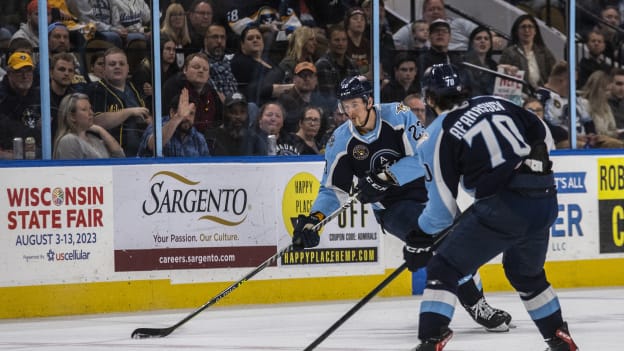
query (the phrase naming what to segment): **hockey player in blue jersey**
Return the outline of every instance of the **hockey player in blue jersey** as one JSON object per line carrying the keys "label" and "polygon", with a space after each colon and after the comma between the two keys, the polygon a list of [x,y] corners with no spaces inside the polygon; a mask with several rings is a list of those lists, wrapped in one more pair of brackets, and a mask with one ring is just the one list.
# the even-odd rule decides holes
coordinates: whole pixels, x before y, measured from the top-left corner
{"label": "hockey player in blue jersey", "polygon": [[[543,268],[548,247],[549,229],[556,217],[558,209],[554,178],[545,139],[548,135],[546,125],[534,115],[508,101],[491,96],[485,96],[466,99],[462,92],[462,84],[455,68],[447,64],[433,66],[425,73],[424,86],[426,103],[439,115],[428,127],[428,138],[419,143],[417,152],[426,170],[426,184],[429,199],[418,220],[417,230],[407,235],[404,256],[411,271],[426,264],[427,282],[420,308],[419,333],[420,343],[415,351],[441,351],[453,334],[448,327],[453,315],[458,280],[502,253],[505,273],[510,283],[518,292],[530,316],[548,345],[549,351],[578,351],[577,347],[569,334],[567,325],[564,321],[557,296],[547,279]],[[458,219],[453,229],[435,251],[435,255],[431,252],[432,238],[452,225],[459,211],[456,200],[460,183],[475,199],[472,209]]]}
{"label": "hockey player in blue jersey", "polygon": [[[325,155],[326,165],[318,195],[308,216],[300,215],[293,234],[293,244],[295,248],[302,249],[319,245],[319,234],[311,228],[328,214],[339,208],[351,190],[354,177],[358,179],[358,199],[363,203],[371,203],[377,220],[385,230],[404,241],[409,232],[417,228],[417,219],[427,200],[426,190],[424,186],[423,169],[415,153],[416,145],[426,134],[423,126],[407,106],[400,103],[390,103],[373,106],[372,87],[365,78],[356,76],[342,80],[339,95],[341,107],[349,117],[349,121],[337,128],[328,142]],[[490,306],[472,278],[467,274],[460,289],[460,300],[475,321],[490,331],[508,331],[511,317],[508,313]]]}

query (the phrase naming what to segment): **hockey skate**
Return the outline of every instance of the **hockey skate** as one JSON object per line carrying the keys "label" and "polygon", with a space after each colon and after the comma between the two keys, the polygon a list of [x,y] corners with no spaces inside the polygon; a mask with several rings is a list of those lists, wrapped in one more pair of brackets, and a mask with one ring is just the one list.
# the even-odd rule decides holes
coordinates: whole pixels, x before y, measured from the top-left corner
{"label": "hockey skate", "polygon": [[555,337],[545,340],[549,347],[544,351],[578,351],[579,349],[570,336],[566,321],[556,332]]}
{"label": "hockey skate", "polygon": [[509,331],[511,319],[512,319],[511,315],[505,311],[494,308],[488,304],[483,296],[474,306],[468,306],[464,305],[464,307],[473,319],[476,322],[484,327],[487,331],[494,332],[505,332]]}
{"label": "hockey skate", "polygon": [[452,330],[448,328],[443,328],[441,331],[441,335],[436,337],[429,338],[423,341],[415,348],[411,351],[442,351],[444,347],[448,342],[451,338],[453,334]]}

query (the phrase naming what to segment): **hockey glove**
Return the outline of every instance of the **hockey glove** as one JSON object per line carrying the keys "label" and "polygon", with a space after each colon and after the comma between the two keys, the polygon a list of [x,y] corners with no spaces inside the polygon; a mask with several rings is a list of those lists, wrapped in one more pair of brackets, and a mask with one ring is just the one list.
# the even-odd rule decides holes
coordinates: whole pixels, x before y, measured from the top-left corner
{"label": "hockey glove", "polygon": [[435,241],[435,236],[424,233],[419,227],[418,229],[410,232],[407,236],[405,241],[405,245],[403,249],[403,255],[409,270],[413,272],[427,265],[428,262],[433,255],[433,245]]}
{"label": "hockey glove", "polygon": [[[382,200],[385,195],[385,191],[394,184],[390,181],[381,179],[380,176],[370,172],[368,172],[365,176],[358,179],[358,183],[357,187],[359,192],[356,198],[362,203],[372,203],[377,202]],[[385,174],[381,173],[385,179],[386,178]]]}
{"label": "hockey glove", "polygon": [[298,220],[293,232],[293,236],[292,245],[295,250],[300,250],[317,246],[320,240],[318,229],[314,229],[314,226],[322,220],[323,216],[321,213],[316,213],[308,216],[302,215],[298,215]]}
{"label": "hockey glove", "polygon": [[550,161],[549,156],[548,148],[544,142],[539,142],[531,146],[531,150],[529,156],[524,160],[522,166],[521,164],[520,171],[523,173],[544,174],[548,174],[552,173],[552,161]]}

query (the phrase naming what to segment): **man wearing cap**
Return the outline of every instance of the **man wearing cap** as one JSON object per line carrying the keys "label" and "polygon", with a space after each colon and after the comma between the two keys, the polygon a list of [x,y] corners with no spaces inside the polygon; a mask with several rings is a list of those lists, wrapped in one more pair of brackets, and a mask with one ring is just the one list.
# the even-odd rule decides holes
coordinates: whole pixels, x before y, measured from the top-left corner
{"label": "man wearing cap", "polygon": [[284,123],[284,130],[294,134],[298,128],[298,122],[304,108],[311,105],[325,108],[326,104],[317,90],[318,81],[316,74],[316,67],[310,62],[306,61],[302,61],[295,66],[293,80],[293,88],[281,95],[278,100],[284,107],[286,111]]}
{"label": "man wearing cap", "polygon": [[449,64],[451,63],[457,65],[463,60],[462,55],[456,52],[449,52],[449,44],[451,36],[451,29],[449,23],[443,19],[436,19],[429,24],[429,34],[430,48],[420,57],[419,62],[418,72],[421,72],[421,80],[423,74],[429,66],[430,67],[435,64]]}
{"label": "man wearing cap", "polygon": [[224,115],[224,124],[216,128],[210,129],[205,133],[206,139],[210,147],[212,155],[219,156],[248,156],[263,155],[265,151],[265,147],[263,139],[255,132],[253,128],[249,128],[248,104],[243,94],[238,92],[226,96],[225,100]]}
{"label": "man wearing cap", "polygon": [[[191,100],[188,88],[183,88],[179,95],[173,98],[170,103],[169,115],[162,118],[162,135],[163,155],[169,157],[179,157],[210,156],[209,149],[204,136],[193,126],[196,112],[196,101]],[[145,157],[153,156],[155,151],[154,125],[152,122],[146,129],[141,140],[138,152],[138,156]]]}
{"label": "man wearing cap", "polygon": [[41,120],[40,99],[39,86],[33,86],[33,73],[34,67],[32,59],[29,54],[21,52],[15,52],[9,57],[7,69],[7,75],[0,84],[0,150],[12,150],[12,139],[15,137],[21,137],[24,139],[30,136],[35,137],[38,147],[40,147],[41,131]]}

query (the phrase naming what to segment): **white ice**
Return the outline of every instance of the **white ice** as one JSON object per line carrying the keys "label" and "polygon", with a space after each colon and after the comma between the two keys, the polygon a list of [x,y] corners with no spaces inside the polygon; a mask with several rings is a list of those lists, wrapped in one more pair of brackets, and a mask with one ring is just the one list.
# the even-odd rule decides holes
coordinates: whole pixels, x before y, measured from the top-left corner
{"label": "white ice", "polygon": [[[192,310],[183,310],[143,313],[112,314],[0,321],[0,350],[88,351],[168,350],[303,350],[355,305],[357,301],[320,302],[297,304],[225,307],[211,306],[166,337],[149,339],[130,339],[132,330],[141,327],[159,328],[171,326],[189,314]],[[399,298],[387,298],[375,297],[318,346],[315,350],[336,351],[359,350],[409,350],[417,344],[418,313],[420,296]],[[624,329],[624,288],[602,288],[598,289],[557,289],[562,309],[572,335],[582,351],[624,351],[622,336]],[[458,308],[451,324],[455,334],[444,351],[541,351],[546,347],[517,296],[512,293],[487,293],[488,301],[494,306],[511,312],[516,327],[507,333],[487,333],[477,326],[462,308]]]}

